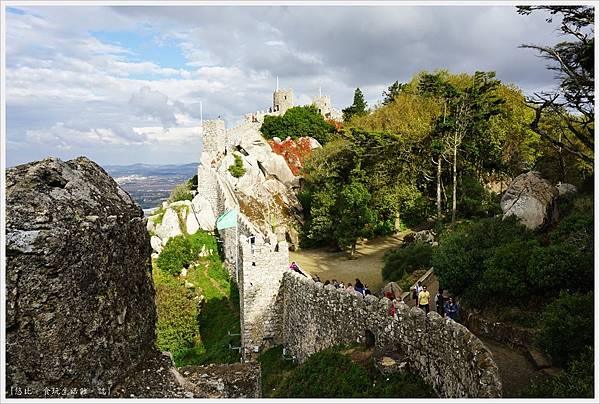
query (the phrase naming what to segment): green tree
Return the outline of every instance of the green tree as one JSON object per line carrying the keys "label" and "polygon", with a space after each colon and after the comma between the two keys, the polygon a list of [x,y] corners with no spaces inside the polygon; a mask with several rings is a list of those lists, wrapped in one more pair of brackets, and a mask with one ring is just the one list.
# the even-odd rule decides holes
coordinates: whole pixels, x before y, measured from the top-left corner
{"label": "green tree", "polygon": [[371,200],[371,196],[366,186],[357,180],[353,180],[341,189],[336,206],[336,211],[339,216],[334,226],[334,236],[339,247],[343,248],[350,247],[350,257],[354,256],[358,239],[362,237],[368,237],[372,235],[372,227],[374,216],[372,211],[369,206]]}
{"label": "green tree", "polygon": [[343,118],[345,122],[350,122],[353,116],[357,115],[359,116],[367,114],[367,104],[364,98],[362,91],[358,87],[354,94],[353,104],[350,106],[342,110],[343,114]]}
{"label": "green tree", "polygon": [[[536,93],[529,101],[536,114],[530,125],[531,129],[558,148],[574,155],[587,165],[594,166],[594,125],[595,121],[594,104],[594,6],[518,6],[519,14],[527,15],[539,10],[549,12],[548,22],[552,22],[554,16],[559,16],[561,20],[560,30],[568,39],[553,46],[535,45],[522,45],[522,47],[537,50],[541,57],[550,61],[549,69],[555,72],[560,84],[555,91]],[[542,120],[550,115],[561,130],[556,133],[543,129]]]}
{"label": "green tree", "polygon": [[591,346],[594,341],[594,297],[591,292],[586,294],[561,293],[560,297],[547,306],[541,316],[540,323],[540,329],[536,339],[538,346],[552,357],[553,361],[560,366],[564,366],[584,351],[586,346]]}
{"label": "green tree", "polygon": [[278,137],[282,139],[289,137],[293,139],[298,139],[299,137],[308,136],[315,138],[323,145],[332,140],[336,127],[326,121],[313,104],[309,106],[299,106],[290,108],[281,116],[266,116],[260,130],[264,137],[270,139],[274,137]]}
{"label": "green tree", "polygon": [[242,158],[238,154],[234,154],[234,164],[228,167],[228,171],[230,172],[233,177],[238,178],[242,177],[245,174],[246,170],[244,166]]}
{"label": "green tree", "polygon": [[382,104],[385,105],[391,104],[404,88],[405,88],[406,84],[396,81],[391,85],[389,86],[387,90],[382,93],[382,95],[384,98]]}

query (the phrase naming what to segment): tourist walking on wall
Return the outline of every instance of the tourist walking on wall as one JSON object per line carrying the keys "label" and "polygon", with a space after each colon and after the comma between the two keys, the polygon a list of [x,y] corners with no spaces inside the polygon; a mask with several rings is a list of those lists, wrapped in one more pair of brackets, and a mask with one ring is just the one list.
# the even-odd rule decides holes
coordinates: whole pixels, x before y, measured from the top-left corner
{"label": "tourist walking on wall", "polygon": [[364,295],[365,289],[365,287],[361,281],[357,278],[355,280],[356,282],[354,288],[356,291]]}
{"label": "tourist walking on wall", "polygon": [[437,313],[441,315],[440,316],[444,317],[445,313],[445,301],[443,295],[443,290],[444,289],[440,288],[437,293],[434,300],[436,308]]}
{"label": "tourist walking on wall", "polygon": [[425,313],[427,315],[429,311],[430,307],[429,308],[430,294],[427,290],[427,286],[423,286],[421,291],[418,296],[418,300],[419,306]]}
{"label": "tourist walking on wall", "polygon": [[414,288],[413,289],[412,298],[413,298],[415,302],[415,306],[419,306],[419,302],[418,300],[419,294],[422,290],[421,281],[418,281]]}
{"label": "tourist walking on wall", "polygon": [[456,304],[453,299],[454,298],[450,297],[444,306],[444,308],[446,316],[457,322],[458,322],[460,313],[460,307],[457,302]]}

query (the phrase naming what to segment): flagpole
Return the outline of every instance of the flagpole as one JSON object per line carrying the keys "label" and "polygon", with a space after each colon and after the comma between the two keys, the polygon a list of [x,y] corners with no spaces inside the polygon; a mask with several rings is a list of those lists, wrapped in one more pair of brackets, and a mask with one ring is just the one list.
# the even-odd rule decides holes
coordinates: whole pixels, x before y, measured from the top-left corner
{"label": "flagpole", "polygon": [[238,221],[236,216],[236,280],[239,288],[239,269],[238,265],[239,257],[239,236]]}

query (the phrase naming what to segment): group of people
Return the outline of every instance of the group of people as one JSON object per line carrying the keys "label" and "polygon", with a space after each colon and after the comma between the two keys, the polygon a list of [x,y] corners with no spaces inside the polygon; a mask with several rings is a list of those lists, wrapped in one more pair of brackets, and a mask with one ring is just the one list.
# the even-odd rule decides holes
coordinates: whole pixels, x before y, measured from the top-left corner
{"label": "group of people", "polygon": [[[434,302],[437,313],[442,317],[446,317],[458,322],[460,318],[460,306],[452,296],[444,297],[444,290],[440,288],[434,298]],[[426,285],[422,285],[420,280],[412,289],[412,298],[415,302],[415,305],[424,311],[425,315],[430,312],[430,293]],[[342,289],[348,292],[355,291],[360,293],[364,296],[372,294],[367,285],[365,285],[356,277],[354,286],[352,283],[343,284],[344,282],[333,279],[332,281],[326,280],[324,283],[325,286],[332,284],[336,289]],[[396,310],[398,304],[405,304],[402,300],[394,297],[393,293],[389,292],[383,294],[393,302],[390,314],[395,316]],[[292,262],[288,268],[302,275],[308,277],[299,267],[296,262]],[[317,275],[311,278],[315,282],[322,282],[319,276]]]}
{"label": "group of people", "polygon": [[[443,317],[447,317],[458,322],[460,318],[460,306],[452,296],[446,297],[444,295],[444,290],[440,288],[434,298],[434,303],[438,314]],[[427,314],[430,310],[430,293],[427,289],[427,285],[423,285],[420,281],[413,287],[412,297],[415,301],[415,305],[422,309]]]}
{"label": "group of people", "polygon": [[[318,282],[322,283],[326,286],[331,284],[337,289],[342,289],[349,292],[352,291],[356,291],[360,293],[364,296],[372,294],[367,285],[363,284],[357,277],[355,280],[355,284],[349,283],[347,285],[342,281],[338,282],[335,278],[332,281],[328,280],[322,282],[319,276],[317,274],[311,278],[314,282]],[[308,277],[299,267],[297,263],[294,261],[289,265],[289,269],[306,277]]]}
{"label": "group of people", "polygon": [[[324,282],[324,286],[333,285],[336,289],[340,289],[344,290],[348,292],[355,291],[360,293],[364,296],[371,294],[371,292],[368,288],[368,286],[364,285],[357,277],[355,280],[355,284],[349,283],[345,284],[342,280],[338,282],[336,279],[331,280],[333,281],[327,280]],[[322,282],[317,274],[313,279],[313,281],[318,282]]]}

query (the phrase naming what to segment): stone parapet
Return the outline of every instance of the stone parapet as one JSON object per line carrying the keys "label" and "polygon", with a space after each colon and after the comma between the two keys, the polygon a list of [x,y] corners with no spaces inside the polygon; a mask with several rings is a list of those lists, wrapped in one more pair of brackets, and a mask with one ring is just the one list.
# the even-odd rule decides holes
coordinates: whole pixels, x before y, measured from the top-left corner
{"label": "stone parapet", "polygon": [[479,339],[462,325],[431,312],[426,317],[420,309],[401,305],[396,318],[388,314],[391,303],[387,298],[379,299],[372,295],[364,298],[361,294],[336,289],[331,285],[322,285],[291,271],[285,271],[282,282],[282,338],[287,351],[302,362],[314,353],[337,344],[362,343],[373,343],[376,348],[395,352],[410,358],[409,367],[431,384],[441,397],[500,397],[502,389],[498,369],[490,352]]}

